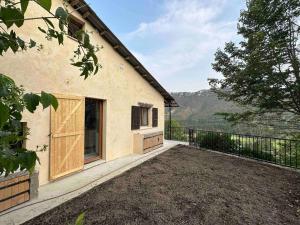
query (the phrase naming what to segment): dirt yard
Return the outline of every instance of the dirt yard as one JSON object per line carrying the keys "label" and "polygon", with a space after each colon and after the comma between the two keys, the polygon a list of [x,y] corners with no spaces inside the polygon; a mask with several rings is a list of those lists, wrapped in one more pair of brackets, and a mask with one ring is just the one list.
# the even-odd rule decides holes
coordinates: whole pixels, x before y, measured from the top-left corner
{"label": "dirt yard", "polygon": [[62,205],[24,224],[61,224],[59,225],[74,223],[75,219],[81,212],[85,212],[85,224],[210,224],[214,225],[219,224],[270,224],[274,225],[293,224],[300,224],[300,173],[220,154],[194,149],[184,146],[177,146],[166,152],[121,175]]}

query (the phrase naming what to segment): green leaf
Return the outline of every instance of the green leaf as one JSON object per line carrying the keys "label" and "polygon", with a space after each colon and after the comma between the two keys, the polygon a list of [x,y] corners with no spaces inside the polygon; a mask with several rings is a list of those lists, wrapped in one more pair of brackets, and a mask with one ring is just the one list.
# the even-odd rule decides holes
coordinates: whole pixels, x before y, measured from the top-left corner
{"label": "green leaf", "polygon": [[25,149],[18,149],[16,150],[20,152],[17,155],[20,164],[21,170],[24,169],[25,169],[31,173],[33,172],[35,167],[37,158],[38,158],[36,152],[32,151],[29,151]]}
{"label": "green leaf", "polygon": [[86,32],[84,35],[84,41],[83,46],[84,48],[88,48],[90,44],[90,39],[88,34]]}
{"label": "green leaf", "polygon": [[47,33],[43,28],[39,27],[37,28],[42,32],[46,34]]}
{"label": "green leaf", "polygon": [[70,64],[77,67],[81,67],[83,64],[83,62],[77,62],[75,63]]}
{"label": "green leaf", "polygon": [[3,74],[0,74],[0,97],[5,97],[9,95],[10,93],[10,88],[11,86],[15,86],[15,82],[9,77]]}
{"label": "green leaf", "polygon": [[56,9],[55,16],[63,20],[64,21],[66,21],[68,17],[68,13],[67,12],[64,8],[60,7],[59,7]]}
{"label": "green leaf", "polygon": [[32,48],[36,46],[36,42],[31,39],[30,40],[29,48]]}
{"label": "green leaf", "polygon": [[21,0],[21,8],[23,15],[26,11],[29,3],[29,0]]}
{"label": "green leaf", "polygon": [[15,22],[13,23],[15,23],[17,27],[21,27],[23,25],[24,21],[24,15],[20,10],[15,8],[14,11],[14,16]]}
{"label": "green leaf", "polygon": [[9,28],[10,27],[13,25],[13,21],[12,21],[14,17],[13,16],[13,10],[11,8],[3,7],[1,9],[1,18],[6,26]]}
{"label": "green leaf", "polygon": [[94,75],[98,73],[99,67],[98,65],[97,65],[94,72]]}
{"label": "green leaf", "polygon": [[40,100],[42,104],[44,109],[50,106],[51,104],[55,110],[56,110],[58,106],[58,102],[55,96],[53,96],[53,95],[42,91],[41,94],[41,98]]}
{"label": "green leaf", "polygon": [[49,18],[43,17],[43,19],[47,24],[53,28],[54,28],[54,27],[53,23],[48,19]]}
{"label": "green leaf", "polygon": [[98,59],[96,55],[92,53],[91,56],[93,58],[94,64],[98,64]]}
{"label": "green leaf", "polygon": [[23,51],[25,47],[25,42],[23,40],[18,37],[17,36],[17,41],[19,45],[19,46]]}
{"label": "green leaf", "polygon": [[76,31],[75,35],[77,40],[81,42],[83,38],[83,36],[85,32],[81,29],[77,31]]}
{"label": "green leaf", "polygon": [[4,7],[2,7],[1,10],[1,18],[6,26],[9,28],[10,27],[15,23],[18,27],[21,27],[23,25],[24,21],[24,16],[20,10],[16,8]]}
{"label": "green leaf", "polygon": [[75,224],[76,225],[83,225],[84,223],[84,219],[85,213],[81,213],[77,218]]}
{"label": "green leaf", "polygon": [[1,101],[0,104],[0,128],[2,127],[9,118],[9,111],[10,111],[8,106],[4,105]]}
{"label": "green leaf", "polygon": [[62,44],[63,44],[64,37],[62,33],[58,33],[57,36],[59,45]]}
{"label": "green leaf", "polygon": [[22,118],[22,114],[20,112],[16,111],[16,112],[11,113],[11,117],[12,115],[16,120],[20,121]]}
{"label": "green leaf", "polygon": [[13,31],[15,30],[11,30],[10,34],[9,35],[10,40],[9,42],[9,46],[14,53],[17,52],[18,48],[19,48],[19,44],[17,42],[17,37],[15,32]]}
{"label": "green leaf", "polygon": [[64,31],[64,24],[62,20],[59,20],[59,27],[61,31]]}
{"label": "green leaf", "polygon": [[30,93],[28,93],[24,95],[23,98],[26,107],[29,112],[33,113],[36,109],[40,102],[40,96],[36,94]]}
{"label": "green leaf", "polygon": [[35,0],[38,4],[47,10],[50,11],[52,2],[51,0]]}

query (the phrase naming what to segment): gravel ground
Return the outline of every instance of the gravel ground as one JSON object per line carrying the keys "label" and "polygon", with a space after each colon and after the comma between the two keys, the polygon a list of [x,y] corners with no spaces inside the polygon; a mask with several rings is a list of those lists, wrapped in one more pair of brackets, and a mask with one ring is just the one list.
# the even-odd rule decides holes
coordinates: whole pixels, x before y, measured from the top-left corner
{"label": "gravel ground", "polygon": [[92,224],[210,224],[214,225],[221,224],[233,225],[238,224],[270,224],[274,225],[293,224],[300,224],[300,173],[230,156],[195,149],[182,145],[178,145],[170,150],[91,190],[25,223],[26,224],[65,224],[74,223],[75,219],[81,212],[85,212],[85,225]]}

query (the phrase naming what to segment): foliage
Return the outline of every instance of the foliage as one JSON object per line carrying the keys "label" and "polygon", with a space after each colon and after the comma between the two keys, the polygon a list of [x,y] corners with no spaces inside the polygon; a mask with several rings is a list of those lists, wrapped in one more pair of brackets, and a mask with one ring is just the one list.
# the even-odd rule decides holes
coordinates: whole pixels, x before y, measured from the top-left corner
{"label": "foliage", "polygon": [[[183,127],[181,125],[177,120],[171,119],[171,127],[173,127],[178,128],[176,127],[180,128]],[[165,120],[165,126],[168,127],[170,126],[170,120]]]}
{"label": "foliage", "polygon": [[[68,35],[67,29],[70,18],[67,8],[58,7],[53,14],[51,11],[52,0],[37,0],[33,1],[25,0],[21,0],[17,2],[9,0],[5,0],[1,3],[0,14],[0,55],[10,50],[16,53],[20,50],[26,50],[30,48],[43,47],[39,45],[32,39],[26,40],[20,36],[18,36],[15,30],[11,29],[14,24],[17,28],[23,26],[24,22],[30,20],[40,20],[44,21],[45,27],[38,27],[39,31],[44,34],[47,40],[57,39],[59,45],[63,44],[65,35]],[[78,43],[78,47],[74,52],[74,58],[72,58],[72,65],[78,67],[81,71],[81,75],[86,79],[89,75],[97,73],[100,66],[96,54],[99,49],[91,44],[89,34],[83,30],[81,30],[76,33],[76,38]],[[25,15],[29,2],[37,4],[43,8],[46,15],[41,17],[32,17],[26,18]],[[58,23],[58,29],[54,24],[51,20],[56,20]]]}
{"label": "foliage", "polygon": [[166,120],[165,123],[165,135],[166,139],[169,139],[174,140],[187,142],[188,140],[188,131],[186,128],[182,127],[180,123],[179,122],[175,120],[171,120],[171,137],[170,134],[170,120]]}
{"label": "foliage", "polygon": [[243,106],[247,106],[250,108],[245,112],[228,114],[227,119],[238,121],[245,120],[252,120],[260,116],[274,113],[280,116],[285,113],[289,113],[299,119],[300,113],[300,52],[299,41],[300,27],[299,23],[300,11],[300,0],[247,0],[247,9],[241,12],[238,27],[238,34],[242,35],[242,40],[238,46],[232,42],[226,43],[224,50],[218,50],[215,54],[215,61],[212,69],[223,74],[224,79],[211,79],[210,83],[212,90],[216,92],[220,98],[238,103]]}
{"label": "foliage", "polygon": [[[18,87],[12,79],[7,75],[1,74],[0,70],[0,171],[0,176],[3,172],[7,175],[19,169],[32,172],[38,159],[36,152],[38,150],[44,150],[47,146],[38,146],[35,151],[26,149],[19,144],[24,141],[29,133],[29,131],[23,132],[21,127],[22,113],[26,110],[32,113],[36,110],[39,105],[42,105],[44,109],[51,106],[56,110],[58,106],[57,99],[52,95],[43,91],[39,94],[33,93],[24,93],[23,87]],[[46,26],[36,28],[44,35],[46,40],[57,40],[58,44],[62,45],[67,34],[67,29],[70,18],[70,14],[67,9],[67,4],[63,7],[58,7],[53,14],[51,11],[52,0],[22,0],[18,1],[4,0],[0,2],[0,55],[3,56],[6,52],[11,51],[16,54],[19,52],[35,48],[40,51],[43,46],[32,39],[27,39],[17,34],[18,28],[22,27],[26,21],[35,20],[42,20]],[[82,30],[76,33],[76,37],[78,45],[74,52],[74,56],[71,60],[71,64],[76,67],[81,71],[80,75],[85,79],[92,74],[96,74],[101,66],[98,62],[96,53],[100,48],[91,44],[89,34]],[[40,17],[25,17],[29,4],[37,4],[46,14]],[[58,27],[54,25],[58,23]],[[51,22],[55,20],[56,23]]]}
{"label": "foliage", "polygon": [[202,135],[200,130],[199,136],[197,133],[196,142],[198,145],[199,143],[199,146],[204,148],[209,149],[220,151],[230,151],[235,148],[235,144],[234,140],[231,139],[231,136],[223,133],[207,132],[209,133],[206,132],[203,134]]}
{"label": "foliage", "polygon": [[254,148],[254,150],[249,147],[244,147],[243,149],[242,147],[238,153],[241,155],[252,158],[255,158],[268,161],[274,161],[275,159],[273,155],[272,154],[272,153],[265,151],[260,152],[255,150]]}
{"label": "foliage", "polygon": [[[24,148],[19,143],[25,140],[28,133],[28,131],[22,132],[21,120],[22,118],[22,113],[26,108],[30,111],[34,111],[39,103],[45,108],[51,105],[56,109],[58,105],[56,100],[53,95],[43,92],[39,95],[31,93],[24,94],[24,90],[20,87],[16,86],[12,79],[0,73],[0,97],[1,101],[0,104],[1,110],[0,135],[0,159],[1,165],[0,170],[0,174],[4,173],[6,175],[19,169],[23,170],[25,169],[31,172],[33,171],[37,157],[36,151],[30,151]],[[38,145],[36,150],[41,150],[45,149],[45,146],[39,147]]]}
{"label": "foliage", "polygon": [[85,213],[81,213],[77,218],[75,222],[75,225],[83,225],[84,223],[84,221]]}

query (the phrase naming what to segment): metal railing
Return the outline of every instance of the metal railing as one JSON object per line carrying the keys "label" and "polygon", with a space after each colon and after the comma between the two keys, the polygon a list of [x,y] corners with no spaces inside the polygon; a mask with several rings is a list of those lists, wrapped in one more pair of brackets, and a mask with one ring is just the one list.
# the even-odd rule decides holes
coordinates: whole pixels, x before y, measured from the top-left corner
{"label": "metal railing", "polygon": [[171,127],[171,130],[168,125],[167,127],[166,125],[165,129],[165,133],[164,135],[166,140],[172,140],[184,142],[189,142],[189,128],[183,127]]}
{"label": "metal railing", "polygon": [[166,127],[165,134],[165,138],[168,140],[172,140],[188,142],[191,145],[203,149],[208,149],[258,160],[289,167],[300,169],[300,140],[296,140],[280,138],[258,136],[252,135],[227,133],[212,131],[207,131],[199,129],[182,127]]}

